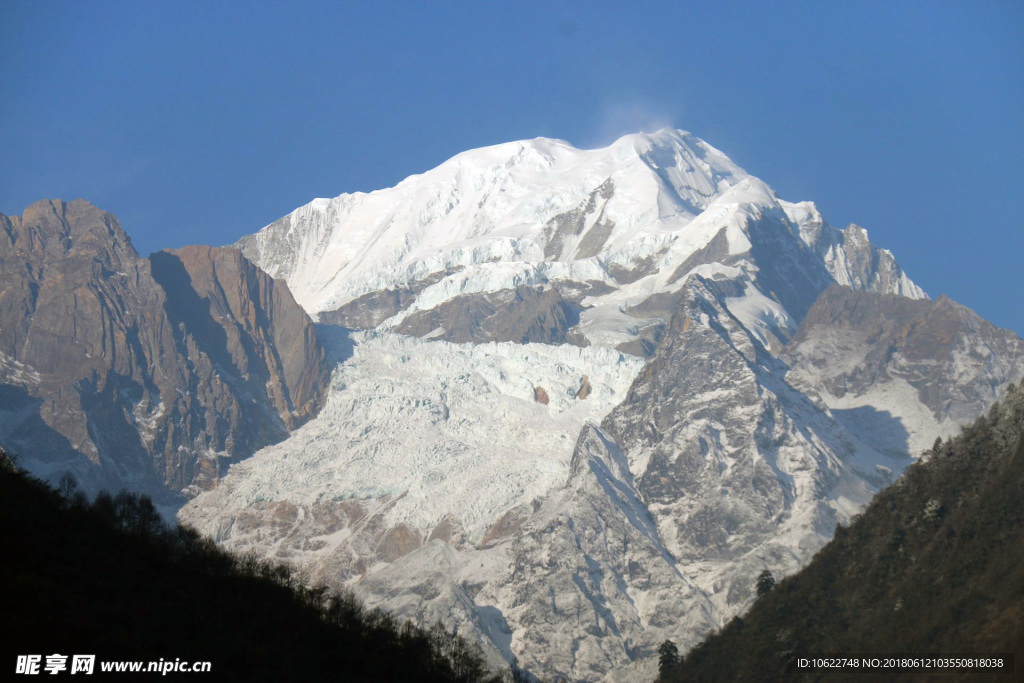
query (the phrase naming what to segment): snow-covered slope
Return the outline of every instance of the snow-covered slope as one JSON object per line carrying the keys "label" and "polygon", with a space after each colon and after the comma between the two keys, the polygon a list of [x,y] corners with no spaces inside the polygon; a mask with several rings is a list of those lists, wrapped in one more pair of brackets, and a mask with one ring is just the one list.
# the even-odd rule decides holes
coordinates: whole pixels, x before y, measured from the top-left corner
{"label": "snow-covered slope", "polygon": [[[383,521],[389,528],[404,525],[426,535],[447,520],[456,520],[468,542],[480,545],[497,519],[509,509],[525,505],[566,481],[576,433],[587,423],[597,424],[622,398],[644,363],[640,359],[604,348],[510,344],[460,345],[371,332],[354,334],[354,355],[340,364],[332,380],[330,397],[322,416],[275,448],[268,448],[238,467],[203,504],[222,515],[222,500],[245,508],[261,501],[285,500],[305,506],[350,500],[379,499],[390,501]],[[230,526],[217,529],[219,538],[233,536]],[[590,390],[585,399],[578,396],[584,383]]]}
{"label": "snow-covered slope", "polygon": [[[920,298],[925,296],[896,265],[892,255],[869,244],[865,231],[852,225],[843,233],[826,224],[812,203],[792,204],[779,200],[769,186],[746,173],[715,148],[684,131],[663,130],[656,133],[625,136],[603,150],[578,150],[559,140],[539,139],[504,144],[461,153],[431,171],[407,179],[390,189],[316,200],[237,243],[245,255],[271,275],[286,279],[299,304],[324,319],[351,325],[344,308],[339,319],[328,314],[378,292],[406,292],[375,326],[394,330],[416,313],[468,295],[501,292],[523,286],[542,288],[570,282],[577,286],[563,296],[586,309],[578,329],[588,342],[606,345],[635,341],[642,323],[621,311],[658,293],[678,291],[686,274],[703,265],[705,276],[725,266],[755,274],[781,245],[760,233],[785,233],[789,240],[785,257],[802,248],[800,268],[818,267],[816,290],[834,280],[859,288]],[[777,317],[777,312],[748,305],[749,316]],[[806,309],[818,291],[811,291],[799,305]]]}
{"label": "snow-covered slope", "polygon": [[[299,302],[321,320],[321,336],[339,341],[330,398],[320,417],[278,444],[233,467],[217,488],[186,505],[180,516],[230,548],[274,557],[305,567],[316,580],[351,585],[370,603],[421,621],[441,619],[483,643],[496,660],[514,661],[545,678],[634,680],[653,674],[658,644],[669,637],[685,648],[751,603],[755,576],[764,568],[792,572],[935,438],[929,431],[969,420],[1006,382],[1020,379],[1024,348],[1019,339],[927,298],[860,226],[833,229],[810,202],[788,203],[708,144],[683,131],[626,136],[603,150],[578,150],[561,141],[537,139],[469,151],[390,189],[315,201],[237,243],[251,260],[288,283]],[[856,309],[858,324],[842,323]]]}
{"label": "snow-covered slope", "polygon": [[[625,136],[607,149],[579,150],[562,141],[543,139],[509,143],[462,153],[427,173],[408,178],[395,187],[367,194],[345,194],[333,199],[317,199],[238,244],[271,275],[286,278],[298,301],[312,312],[328,311],[365,292],[419,279],[436,272],[498,260],[509,262],[575,261],[599,254],[624,261],[659,250],[666,234],[688,223],[721,194],[748,176],[721,153],[693,136],[675,131],[663,131],[651,136]],[[572,272],[566,265],[558,273]]]}

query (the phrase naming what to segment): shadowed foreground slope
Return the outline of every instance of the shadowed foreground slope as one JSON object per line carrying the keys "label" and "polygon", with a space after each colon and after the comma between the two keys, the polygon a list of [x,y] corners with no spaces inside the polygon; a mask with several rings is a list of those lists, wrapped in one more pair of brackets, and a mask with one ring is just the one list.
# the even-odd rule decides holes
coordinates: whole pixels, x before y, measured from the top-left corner
{"label": "shadowed foreground slope", "polygon": [[0,668],[12,675],[18,655],[51,655],[95,654],[100,679],[99,662],[115,660],[211,661],[211,673],[198,676],[204,680],[289,681],[332,680],[359,681],[492,681],[476,649],[439,628],[427,630],[398,624],[385,613],[365,611],[351,596],[306,588],[287,569],[228,555],[190,529],[165,527],[149,500],[125,493],[112,497],[103,493],[90,505],[80,493],[67,499],[12,466],[6,455],[0,450],[0,600],[6,631]]}
{"label": "shadowed foreground slope", "polygon": [[[666,680],[676,681],[837,680],[843,674],[800,672],[790,662],[797,653],[853,654],[857,653],[1014,654],[1017,677],[1024,669],[1024,487],[1024,389],[1011,386],[1007,398],[949,442],[936,441],[929,462],[916,464],[894,485],[879,494],[863,514],[847,528],[838,528],[835,537],[802,572],[785,580],[757,602],[751,610],[689,653]],[[848,674],[852,680],[1014,680],[1013,672],[1003,676],[975,671],[943,672],[890,672]]]}

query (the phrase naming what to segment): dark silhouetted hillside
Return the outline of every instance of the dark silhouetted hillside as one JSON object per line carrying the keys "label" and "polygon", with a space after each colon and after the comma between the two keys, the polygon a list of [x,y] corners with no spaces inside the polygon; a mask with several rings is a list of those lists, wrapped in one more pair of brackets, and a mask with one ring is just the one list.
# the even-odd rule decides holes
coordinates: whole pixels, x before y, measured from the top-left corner
{"label": "dark silhouetted hillside", "polygon": [[92,504],[65,484],[64,496],[16,468],[0,450],[0,595],[4,625],[2,669],[5,676],[14,674],[17,655],[48,655],[96,654],[98,678],[100,661],[123,660],[211,661],[211,674],[191,674],[192,679],[262,681],[464,681],[501,680],[488,672],[478,649],[436,627],[428,630],[397,623],[385,613],[367,611],[350,595],[307,588],[286,568],[230,556],[188,528],[165,526],[149,499],[124,492],[113,497],[102,493]]}

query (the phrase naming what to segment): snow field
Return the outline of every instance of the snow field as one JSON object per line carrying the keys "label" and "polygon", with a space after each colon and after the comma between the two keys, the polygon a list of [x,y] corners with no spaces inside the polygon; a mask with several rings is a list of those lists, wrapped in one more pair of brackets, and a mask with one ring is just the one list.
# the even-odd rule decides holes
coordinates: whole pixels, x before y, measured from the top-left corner
{"label": "snow field", "polygon": [[[354,333],[354,355],[335,369],[329,399],[321,414],[282,443],[261,450],[245,462],[234,465],[222,484],[219,497],[230,507],[245,507],[261,500],[310,504],[320,501],[400,496],[386,515],[389,525],[405,524],[426,534],[448,514],[456,515],[473,541],[478,541],[506,510],[541,496],[566,481],[575,439],[586,422],[599,422],[622,398],[642,365],[642,360],[607,349],[510,344],[460,345],[380,333]],[[574,397],[586,375],[593,389],[585,401]],[[548,406],[535,402],[534,387],[542,387],[549,396]]]}

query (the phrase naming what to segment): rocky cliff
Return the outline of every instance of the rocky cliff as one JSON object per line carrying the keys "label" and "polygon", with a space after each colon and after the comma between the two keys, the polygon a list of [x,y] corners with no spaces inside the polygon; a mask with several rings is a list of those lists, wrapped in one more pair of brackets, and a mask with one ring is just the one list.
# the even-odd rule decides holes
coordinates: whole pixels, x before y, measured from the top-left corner
{"label": "rocky cliff", "polygon": [[309,317],[293,301],[286,287],[255,268],[235,250],[201,247],[156,253],[149,260],[138,255],[115,217],[83,201],[41,201],[27,208],[22,216],[0,216],[0,444],[20,455],[23,464],[41,476],[55,478],[68,471],[92,488],[133,488],[164,496],[173,492],[193,493],[213,486],[229,462],[245,457],[259,448],[282,439],[294,428],[316,414],[325,399],[329,370]]}
{"label": "rocky cliff", "polygon": [[[815,393],[842,419],[850,420],[869,402],[878,410],[897,415],[923,438],[911,441],[910,451],[916,454],[928,447],[935,436],[949,436],[960,425],[982,413],[1000,397],[999,389],[1020,378],[1024,344],[1015,333],[995,327],[972,311],[944,295],[935,300],[913,300],[898,296],[860,291],[834,285],[817,298],[781,358],[791,367],[786,380],[803,390]],[[906,414],[905,406],[914,401],[923,408],[914,416]]]}

